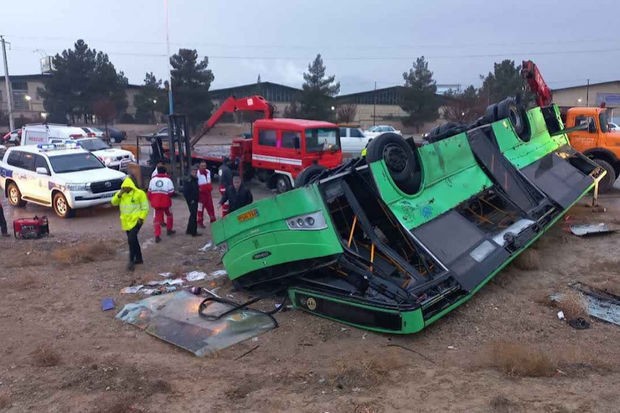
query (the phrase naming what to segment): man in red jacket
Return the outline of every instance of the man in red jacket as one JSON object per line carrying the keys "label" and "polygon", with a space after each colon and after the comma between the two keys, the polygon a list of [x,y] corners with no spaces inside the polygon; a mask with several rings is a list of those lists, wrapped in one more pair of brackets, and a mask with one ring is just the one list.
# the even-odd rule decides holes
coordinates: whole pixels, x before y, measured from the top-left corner
{"label": "man in red jacket", "polygon": [[171,198],[174,193],[174,186],[172,181],[167,174],[167,169],[163,166],[157,166],[157,173],[150,181],[148,191],[148,196],[151,206],[155,209],[154,222],[155,243],[161,242],[161,227],[164,220],[164,215],[166,215],[166,221],[167,235],[171,235],[175,233],[173,229],[173,216],[170,209],[172,203]]}
{"label": "man in red jacket", "polygon": [[216,221],[214,207],[211,193],[212,189],[211,176],[210,172],[205,161],[200,162],[197,174],[199,189],[199,200],[197,216],[198,227],[205,228],[204,221],[204,210],[205,207],[210,218],[210,222]]}

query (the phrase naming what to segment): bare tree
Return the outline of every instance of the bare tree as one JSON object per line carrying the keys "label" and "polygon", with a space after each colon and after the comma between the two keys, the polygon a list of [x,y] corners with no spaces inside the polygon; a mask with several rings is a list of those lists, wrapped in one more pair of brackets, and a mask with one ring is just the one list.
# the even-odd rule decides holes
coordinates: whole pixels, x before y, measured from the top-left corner
{"label": "bare tree", "polygon": [[337,117],[339,122],[344,123],[348,123],[353,122],[356,116],[357,110],[357,104],[347,103],[349,104],[342,104],[337,107]]}
{"label": "bare tree", "polygon": [[107,98],[103,98],[98,100],[93,103],[93,110],[95,115],[100,121],[104,123],[105,129],[105,140],[110,144],[110,140],[108,128],[108,123],[112,122],[115,118],[117,113],[115,104],[111,99]]}

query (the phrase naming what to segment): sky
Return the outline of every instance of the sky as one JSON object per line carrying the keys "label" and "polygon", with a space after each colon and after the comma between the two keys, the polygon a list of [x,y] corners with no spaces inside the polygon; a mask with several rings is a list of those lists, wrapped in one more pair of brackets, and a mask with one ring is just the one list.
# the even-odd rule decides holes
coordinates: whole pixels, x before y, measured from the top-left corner
{"label": "sky", "polygon": [[508,1],[474,0],[261,0],[61,0],[0,0],[1,21],[0,32],[7,42],[9,75],[40,74],[40,58],[72,48],[76,39],[84,39],[90,47],[106,53],[118,71],[122,70],[132,84],[143,84],[145,73],[151,72],[163,80],[169,76],[167,37],[171,55],[181,48],[196,49],[201,60],[206,55],[215,77],[211,90],[253,83],[258,79],[300,88],[309,65],[320,52],[329,75],[335,75],[343,94],[373,90],[403,84],[403,73],[409,70],[418,56],[425,56],[436,82],[441,85],[450,84],[481,86],[480,76],[492,72],[494,63],[510,58],[518,64],[525,59],[534,60],[552,89],[620,79],[620,34],[619,30],[620,1],[532,0]]}

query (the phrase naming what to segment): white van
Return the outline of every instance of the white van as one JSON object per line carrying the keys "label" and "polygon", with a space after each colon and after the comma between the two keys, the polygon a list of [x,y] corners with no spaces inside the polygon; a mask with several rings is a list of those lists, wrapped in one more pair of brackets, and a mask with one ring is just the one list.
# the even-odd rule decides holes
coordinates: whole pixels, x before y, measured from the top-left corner
{"label": "white van", "polygon": [[59,124],[29,124],[22,127],[21,145],[35,145],[47,143],[53,140],[59,140],[64,141],[70,139],[82,138],[87,136],[86,132],[80,128]]}

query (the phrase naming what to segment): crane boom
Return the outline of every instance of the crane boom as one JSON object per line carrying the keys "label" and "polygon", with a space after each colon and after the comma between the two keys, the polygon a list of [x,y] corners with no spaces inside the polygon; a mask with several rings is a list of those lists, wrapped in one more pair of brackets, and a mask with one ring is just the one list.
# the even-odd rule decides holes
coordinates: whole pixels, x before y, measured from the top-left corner
{"label": "crane boom", "polygon": [[552,102],[552,93],[542,76],[537,66],[530,60],[522,62],[521,76],[527,81],[531,90],[536,96],[536,102],[538,106],[542,107],[550,105]]}
{"label": "crane boom", "polygon": [[265,119],[273,119],[274,106],[261,96],[255,95],[238,99],[234,96],[231,96],[224,101],[217,110],[204,124],[199,134],[189,142],[192,148],[208,131],[214,127],[224,114],[229,113],[233,113],[239,111],[247,111],[263,113]]}

